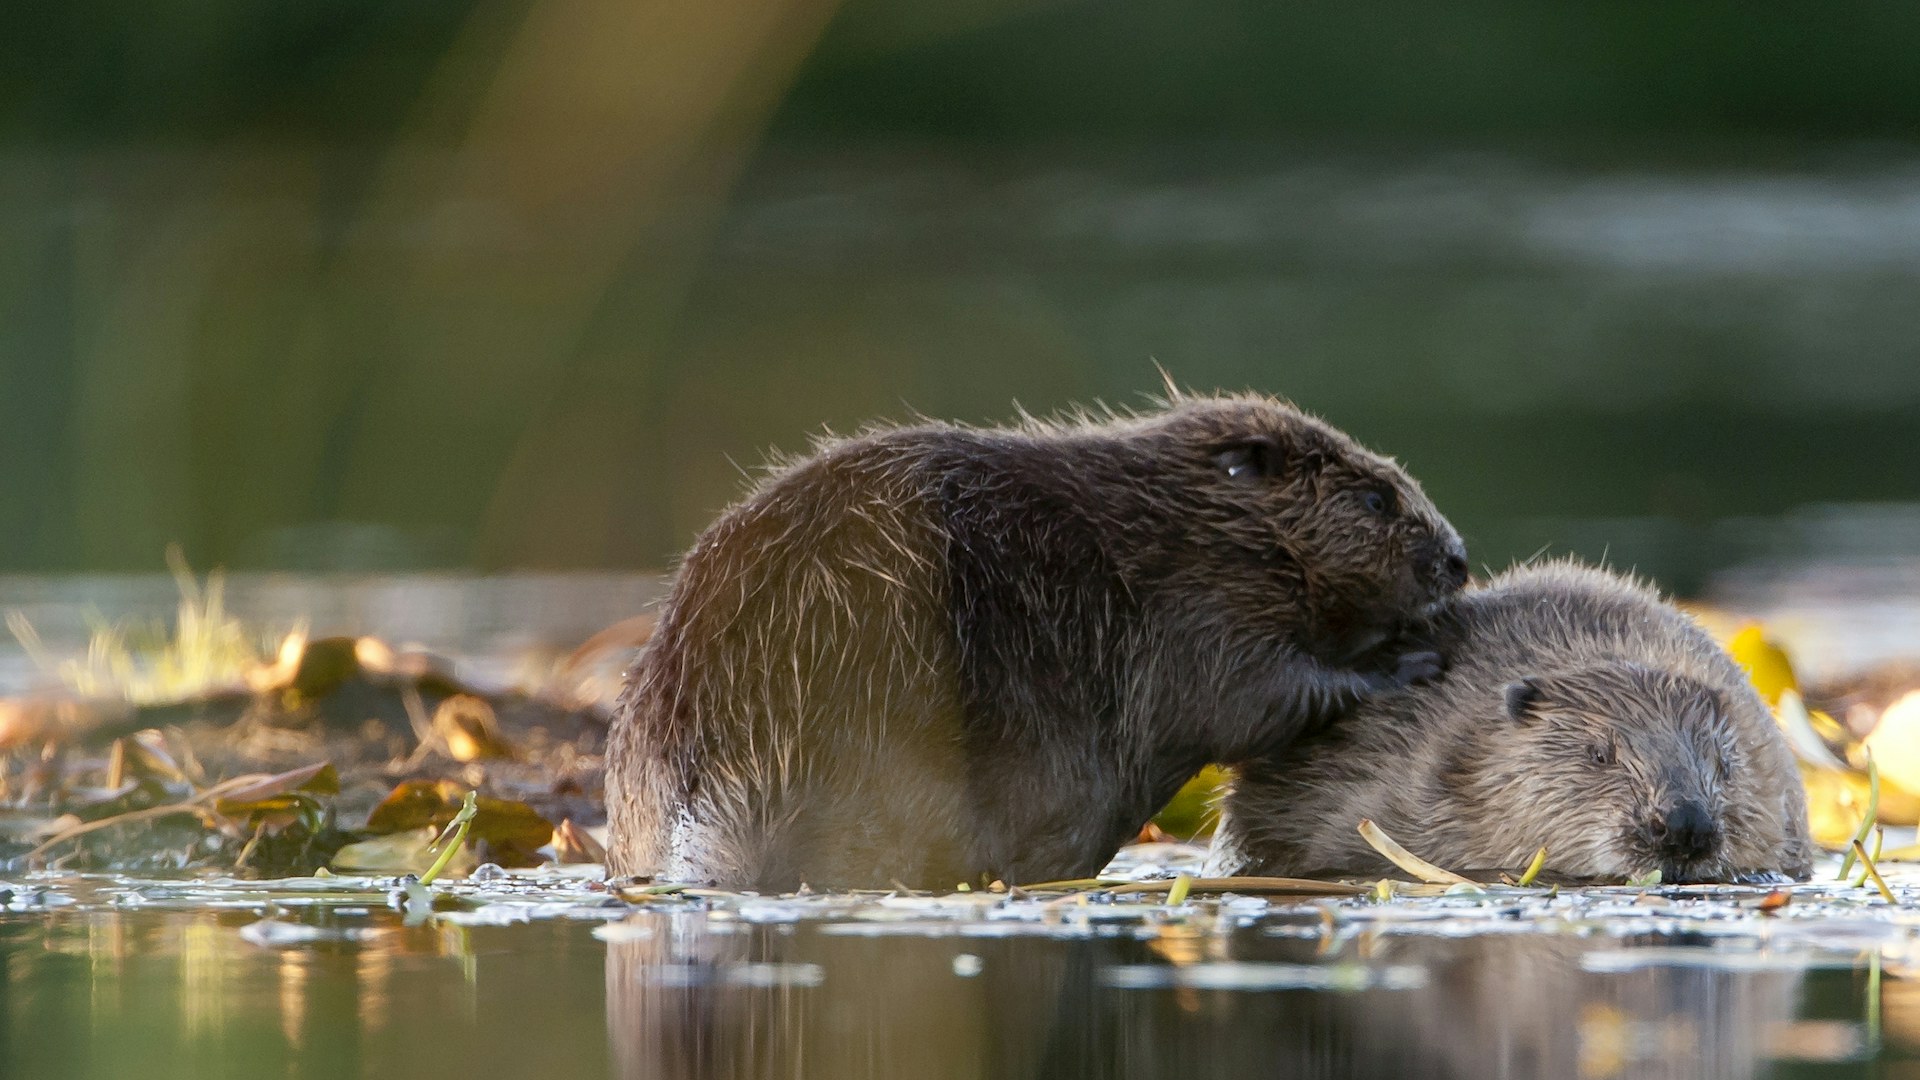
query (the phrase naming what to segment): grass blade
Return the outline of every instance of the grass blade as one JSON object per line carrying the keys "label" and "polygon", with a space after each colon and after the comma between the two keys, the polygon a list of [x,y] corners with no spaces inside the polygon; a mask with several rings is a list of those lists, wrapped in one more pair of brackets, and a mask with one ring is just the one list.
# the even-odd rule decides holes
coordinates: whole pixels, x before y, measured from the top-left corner
{"label": "grass blade", "polygon": [[1178,875],[1168,893],[1165,903],[1167,907],[1177,907],[1185,902],[1194,881],[1190,874],[1183,872]]}
{"label": "grass blade", "polygon": [[1544,867],[1548,849],[1542,845],[1517,883],[1521,887],[1531,886]]}
{"label": "grass blade", "polygon": [[1385,858],[1421,881],[1434,884],[1478,884],[1463,876],[1443,869],[1413,854],[1389,836],[1370,819],[1362,819],[1357,829],[1365,841]]}

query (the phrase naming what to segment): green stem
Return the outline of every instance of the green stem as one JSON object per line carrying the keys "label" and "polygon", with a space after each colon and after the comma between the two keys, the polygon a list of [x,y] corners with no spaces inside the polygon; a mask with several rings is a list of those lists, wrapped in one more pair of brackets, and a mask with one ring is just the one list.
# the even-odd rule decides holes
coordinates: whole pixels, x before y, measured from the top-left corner
{"label": "green stem", "polygon": [[1191,889],[1193,880],[1190,874],[1182,872],[1177,877],[1168,894],[1165,904],[1169,907],[1175,907],[1185,902]]}
{"label": "green stem", "polygon": [[[1854,839],[1856,845],[1863,844],[1877,823],[1877,812],[1879,800],[1879,784],[1877,766],[1869,750],[1867,758],[1867,768],[1869,783],[1869,793],[1867,806],[1860,825]],[[1849,850],[1844,857],[1838,878],[1843,881],[1848,878],[1855,864],[1856,856],[1853,850]]]}
{"label": "green stem", "polygon": [[[472,820],[477,813],[477,792],[470,791],[466,796],[461,809],[443,831],[441,838],[446,845],[434,862],[419,881],[423,886],[431,884],[443,871],[463,845]],[[446,838],[448,831],[452,833],[451,839]]]}

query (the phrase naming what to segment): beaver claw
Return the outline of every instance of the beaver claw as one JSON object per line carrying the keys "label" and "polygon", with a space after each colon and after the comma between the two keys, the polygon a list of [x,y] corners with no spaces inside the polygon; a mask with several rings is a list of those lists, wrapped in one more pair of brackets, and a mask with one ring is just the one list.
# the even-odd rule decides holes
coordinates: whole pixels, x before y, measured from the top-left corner
{"label": "beaver claw", "polygon": [[1439,678],[1446,670],[1445,658],[1437,651],[1416,651],[1401,654],[1397,659],[1392,679],[1397,686],[1419,685]]}

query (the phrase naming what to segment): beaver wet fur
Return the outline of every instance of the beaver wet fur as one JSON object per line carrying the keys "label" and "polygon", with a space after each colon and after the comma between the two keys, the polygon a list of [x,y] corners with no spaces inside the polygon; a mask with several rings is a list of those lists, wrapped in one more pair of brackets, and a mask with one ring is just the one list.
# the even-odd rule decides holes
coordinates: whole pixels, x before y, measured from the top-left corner
{"label": "beaver wet fur", "polygon": [[927,423],[820,442],[810,456],[779,466],[696,540],[664,604],[657,632],[632,670],[610,736],[608,779],[612,872],[771,890],[1037,880],[1093,874],[1200,766],[1273,749],[1364,696],[1438,671],[1432,653],[1395,651],[1395,633],[1466,580],[1462,542],[1410,476],[1332,427],[1269,397],[1177,397],[1146,415],[1085,414],[994,429]]}
{"label": "beaver wet fur", "polygon": [[1437,681],[1373,697],[1328,728],[1281,753],[1242,766],[1228,796],[1208,867],[1212,873],[1376,876],[1393,868],[1356,833],[1365,817],[1423,858],[1462,873],[1523,867],[1544,844],[1550,871],[1576,879],[1618,880],[1658,870],[1667,882],[1807,879],[1813,857],[1803,785],[1787,743],[1743,671],[1693,620],[1635,581],[1570,561],[1518,567],[1459,595],[1432,620],[1429,639],[1450,658],[1448,671]]}

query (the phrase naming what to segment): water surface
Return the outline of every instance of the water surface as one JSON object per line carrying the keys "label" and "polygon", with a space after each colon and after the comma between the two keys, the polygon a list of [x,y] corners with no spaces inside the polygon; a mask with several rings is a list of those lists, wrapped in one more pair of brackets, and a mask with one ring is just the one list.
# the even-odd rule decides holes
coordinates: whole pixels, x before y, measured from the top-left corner
{"label": "water surface", "polygon": [[1758,912],[1760,890],[1527,892],[1373,900],[1205,899],[1174,907],[1143,897],[663,897],[632,905],[582,881],[525,876],[446,890],[434,914],[389,906],[389,883],[366,879],[162,883],[110,877],[15,879],[0,922],[0,1077],[469,1077],[474,1075],[616,1077],[1160,1077],[1164,1076],[1629,1077],[1855,1076],[1920,1059],[1920,993],[1909,988],[1915,916],[1863,891],[1805,886],[1774,916]]}

